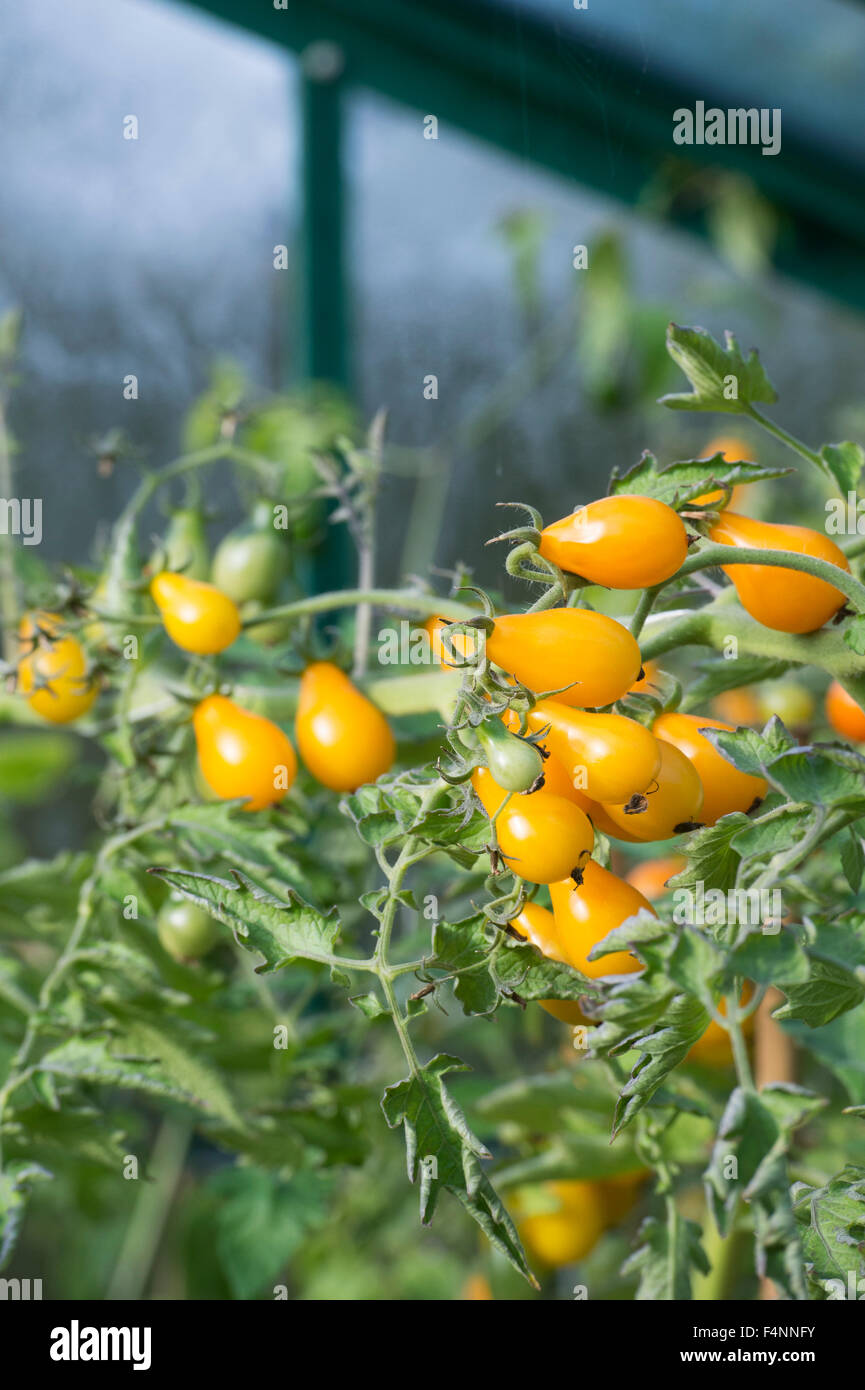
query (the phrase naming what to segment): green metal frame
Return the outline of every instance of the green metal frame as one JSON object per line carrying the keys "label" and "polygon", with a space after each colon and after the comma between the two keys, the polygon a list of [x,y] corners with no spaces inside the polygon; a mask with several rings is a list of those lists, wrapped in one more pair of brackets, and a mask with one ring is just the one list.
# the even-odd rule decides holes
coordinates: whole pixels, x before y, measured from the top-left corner
{"label": "green metal frame", "polygon": [[[343,200],[340,185],[340,114],[347,85],[369,88],[542,167],[634,206],[640,201],[662,162],[681,152],[672,144],[672,112],[698,98],[727,107],[729,100],[702,88],[697,93],[672,77],[646,71],[620,52],[602,51],[537,15],[487,0],[285,0],[286,9],[275,9],[273,0],[187,0],[193,5],[299,54],[321,41],[337,45],[345,58],[343,78],[319,84],[304,76],[305,319],[303,367],[311,374],[347,383]],[[782,153],[767,159],[754,146],[701,146],[698,165],[744,172],[781,213],[781,231],[775,255],[775,267],[859,309],[865,309],[865,220],[862,196],[865,168],[811,142],[807,133],[785,128]],[[669,219],[701,235],[708,234],[703,215],[673,207]]]}

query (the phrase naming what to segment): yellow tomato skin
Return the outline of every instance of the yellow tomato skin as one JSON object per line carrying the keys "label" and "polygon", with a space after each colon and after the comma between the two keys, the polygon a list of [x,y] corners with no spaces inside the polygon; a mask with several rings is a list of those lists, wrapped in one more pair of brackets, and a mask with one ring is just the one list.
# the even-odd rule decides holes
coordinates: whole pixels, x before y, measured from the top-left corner
{"label": "yellow tomato skin", "polygon": [[684,855],[670,855],[643,861],[632,867],[625,876],[625,880],[651,901],[662,898],[668,890],[666,886],[667,881],[681,871],[686,865],[687,861]]}
{"label": "yellow tomato skin", "polygon": [[[543,790],[568,800],[589,815],[589,809],[593,804],[586,794],[574,786],[563,765],[554,755],[548,754],[543,765],[543,773],[544,777]],[[545,745],[539,745],[542,749]]]}
{"label": "yellow tomato skin", "polygon": [[521,1236],[534,1260],[552,1269],[560,1268],[585,1258],[597,1243],[604,1230],[603,1204],[596,1184],[579,1180],[545,1182],[543,1187],[550,1209],[521,1213],[527,1198],[517,1195],[513,1203]]}
{"label": "yellow tomato skin", "polygon": [[656,661],[650,660],[643,663],[643,675],[639,677],[631,686],[628,693],[644,693],[652,688],[660,669]]}
{"label": "yellow tomato skin", "polygon": [[541,533],[540,554],[564,570],[611,589],[636,589],[653,586],[668,579],[679,569],[687,554],[688,542],[685,526],[675,511],[657,499],[636,495],[623,494],[598,499],[548,527]]}
{"label": "yellow tomato skin", "polygon": [[327,662],[316,662],[307,667],[301,679],[295,729],[298,748],[304,763],[313,777],[323,785],[337,792],[352,792],[362,785],[374,781],[388,771],[395,760],[396,746],[393,734],[383,714],[351,681],[337,666]]}
{"label": "yellow tomato skin", "polygon": [[628,813],[622,803],[605,804],[604,809],[612,822],[641,842],[668,839],[700,823],[700,814],[703,801],[703,787],[696,769],[687,757],[673,744],[661,741],[661,760],[659,770],[653,782],[642,794],[647,804],[645,810]]}
{"label": "yellow tomato skin", "polygon": [[[763,625],[774,630],[800,634],[818,630],[843,606],[846,597],[826,581],[795,570],[756,564],[742,565],[730,564],[722,567],[736,589],[740,602],[747,612]],[[730,512],[724,512],[719,521],[709,532],[711,540],[724,545],[788,551],[827,561],[845,572],[849,571],[849,562],[838,546],[825,534],[800,526],[762,522]]]}
{"label": "yellow tomato skin", "polygon": [[642,964],[628,951],[617,951],[591,961],[587,957],[594,946],[624,921],[643,909],[655,913],[650,903],[638,890],[591,859],[584,869],[582,884],[578,887],[570,881],[555,882],[550,887],[554,917],[559,941],[569,964],[589,978],[630,973],[641,970]]}
{"label": "yellow tomato skin", "polygon": [[596,802],[627,801],[634,792],[643,792],[656,775],[660,765],[660,749],[652,733],[636,721],[625,716],[575,710],[553,700],[539,700],[527,714],[529,729],[538,732],[550,726],[544,741],[578,789]]}
{"label": "yellow tomato skin", "polygon": [[207,785],[221,799],[247,798],[244,811],[257,811],[281,801],[296,776],[297,762],[293,747],[284,732],[270,720],[244,709],[226,697],[215,695],[208,697],[197,706],[192,719],[201,773]]}
{"label": "yellow tomato skin", "polygon": [[639,839],[629,831],[615,823],[609,815],[603,803],[597,802],[590,802],[587,812],[595,828],[608,837],[626,843],[640,843]]}
{"label": "yellow tomato skin", "polygon": [[495,1299],[489,1282],[483,1274],[476,1273],[469,1276],[466,1280],[462,1290],[461,1301],[489,1301]]}
{"label": "yellow tomato skin", "polygon": [[702,727],[733,731],[733,726],[705,716],[668,712],[658,716],[653,725],[653,731],[659,740],[673,744],[692,762],[700,778],[704,792],[701,818],[706,825],[712,826],[724,815],[734,811],[747,812],[757,799],[762,799],[767,794],[767,784],[763,779],[740,771],[725,759],[699,731]]}
{"label": "yellow tomato skin", "polygon": [[[594,834],[587,816],[573,803],[541,789],[531,794],[513,794],[496,821],[496,836],[500,852],[507,867],[529,883],[546,884],[565,878],[580,867],[593,848]],[[494,816],[508,794],[494,780],[487,768],[476,768],[472,775],[472,784],[482,805],[490,817]]]}
{"label": "yellow tomato skin", "polygon": [[[445,646],[442,634],[450,625],[447,620],[433,615],[422,624],[429,638],[431,656],[434,663],[450,668],[457,668],[457,663],[451,659]],[[453,650],[460,656],[474,656],[478,638],[459,632],[453,632],[450,639]]]}
{"label": "yellow tomato skin", "polygon": [[486,640],[486,654],[491,660],[533,691],[559,691],[555,698],[564,705],[583,708],[609,705],[625,694],[639,675],[641,659],[638,643],[623,625],[603,614],[586,609],[556,608],[542,611],[499,616]]}
{"label": "yellow tomato skin", "polygon": [[236,603],[211,584],[166,570],[154,576],[150,586],[150,592],[159,609],[165,629],[178,647],[185,651],[202,655],[211,655],[223,651],[235,641],[241,630],[241,616]]}
{"label": "yellow tomato skin", "polygon": [[[547,958],[567,963],[558,939],[554,916],[549,910],[534,902],[527,902],[518,916],[510,921],[510,926],[539,950]],[[540,1005],[551,1015],[568,1024],[579,1024],[583,1022],[583,1015],[578,1003],[570,1000],[543,1000]]]}
{"label": "yellow tomato skin", "polygon": [[854,742],[865,742],[865,711],[836,679],[830,686],[825,696],[825,709],[826,717],[833,730],[844,738]]}
{"label": "yellow tomato skin", "polygon": [[[34,615],[25,615],[19,625],[20,656],[17,667],[17,686],[34,712],[52,723],[65,724],[76,720],[90,709],[98,693],[98,683],[87,675],[87,656],[76,637],[62,634],[62,619],[58,614],[41,612]],[[39,630],[48,635],[41,638]]]}

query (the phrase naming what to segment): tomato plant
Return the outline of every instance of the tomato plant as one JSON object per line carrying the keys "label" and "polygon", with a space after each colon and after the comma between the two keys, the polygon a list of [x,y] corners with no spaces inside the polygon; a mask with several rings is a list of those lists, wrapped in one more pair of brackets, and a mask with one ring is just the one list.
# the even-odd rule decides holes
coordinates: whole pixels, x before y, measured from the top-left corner
{"label": "tomato plant", "polygon": [[[829,541],[814,514],[787,518],[782,468],[725,434],[703,456],[663,466],[649,453],[571,515],[546,526],[530,500],[503,536],[506,601],[476,585],[376,587],[375,512],[385,446],[381,416],[361,443],[286,404],[240,407],[241,386],[226,379],[191,413],[184,456],[141,477],[96,567],[16,580],[3,709],[49,780],[76,739],[97,782],[87,843],[0,867],[0,1250],[7,1261],[30,1239],[51,1243],[52,1189],[73,1182],[124,1216],[112,1260],[82,1260],[92,1296],[135,1297],[154,1289],[154,1239],[134,1243],[155,1205],[122,1180],[131,1157],[153,1170],[165,1241],[192,1135],[213,1171],[193,1186],[186,1240],[204,1252],[189,1297],[366,1297],[365,1246],[381,1239],[384,1296],[497,1297],[568,1296],[574,1267],[595,1298],[756,1298],[763,1277],[783,1299],[826,1299],[863,1274],[865,975],[865,759],[854,745],[865,735],[865,537]],[[776,396],[757,356],[671,324],[667,347],[693,388],[663,400],[670,409],[744,416],[843,498],[858,486],[865,455],[853,442],[810,449],[764,413]],[[358,586],[319,593],[303,583],[326,497],[357,549]],[[243,502],[208,563],[214,522],[175,487],[228,462]],[[730,511],[734,488],[779,486],[770,523]],[[444,1232],[436,1264],[421,1261],[405,1194]],[[622,590],[632,609],[621,621],[593,609],[590,585]],[[165,502],[170,521],[152,549],[153,502]],[[400,648],[401,633],[416,643],[396,667],[380,654]]]}

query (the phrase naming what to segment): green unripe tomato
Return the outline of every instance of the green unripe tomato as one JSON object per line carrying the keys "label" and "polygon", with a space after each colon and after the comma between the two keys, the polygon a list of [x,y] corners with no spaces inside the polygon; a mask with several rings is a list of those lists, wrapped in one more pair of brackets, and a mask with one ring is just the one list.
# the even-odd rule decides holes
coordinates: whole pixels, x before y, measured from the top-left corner
{"label": "green unripe tomato", "polygon": [[205,527],[201,514],[195,508],[180,508],[172,512],[160,548],[163,562],[159,565],[160,569],[182,572],[186,577],[198,580],[207,580],[209,576],[210,560]]}
{"label": "green unripe tomato", "polygon": [[274,527],[272,507],[266,502],[257,505],[249,522],[229,533],[220,543],[214,555],[211,578],[216,587],[239,604],[254,600],[267,601],[274,595],[288,569],[288,554],[285,539]]}
{"label": "green unripe tomato", "polygon": [[766,722],[776,713],[789,729],[795,731],[807,728],[813,719],[815,711],[815,700],[811,692],[804,686],[794,681],[781,679],[777,681],[764,684],[757,690],[757,702],[761,717]]}
{"label": "green unripe tomato", "polygon": [[179,962],[193,961],[205,956],[219,940],[219,927],[216,921],[203,909],[177,893],[173,892],[160,910],[157,919],[157,932],[159,940],[166,952]]}
{"label": "green unripe tomato", "polygon": [[529,790],[543,773],[543,759],[537,748],[526,740],[508,731],[499,720],[494,719],[480,725],[476,732],[485,754],[489,770],[497,786],[511,792],[524,792]]}

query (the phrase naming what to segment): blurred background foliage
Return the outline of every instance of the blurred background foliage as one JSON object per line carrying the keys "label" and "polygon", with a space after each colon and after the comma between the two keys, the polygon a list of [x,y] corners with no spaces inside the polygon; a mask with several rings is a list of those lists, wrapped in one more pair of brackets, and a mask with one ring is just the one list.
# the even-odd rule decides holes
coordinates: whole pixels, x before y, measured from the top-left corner
{"label": "blurred background foliage", "polygon": [[[864,433],[862,316],[776,274],[771,262],[784,219],[745,175],[660,160],[638,209],[629,210],[448,128],[426,145],[417,114],[368,91],[352,94],[345,128],[354,391],[299,381],[285,326],[301,291],[296,256],[285,273],[273,272],[273,246],[293,241],[300,219],[297,65],[269,46],[172,3],[52,0],[6,13],[0,106],[0,156],[6,213],[0,269],[0,309],[20,305],[24,322],[8,417],[18,494],[44,498],[44,545],[15,551],[23,583],[46,587],[61,561],[94,573],[107,528],[134,487],[138,466],[206,446],[228,427],[250,448],[284,463],[288,489],[310,486],[311,454],[388,408],[387,479],[382,498],[380,582],[468,563],[482,583],[501,586],[500,557],[482,543],[499,528],[497,500],[529,500],[550,520],[604,490],[611,468],[627,469],[648,446],[664,461],[701,455],[714,431],[698,418],[656,409],[655,397],[677,384],[663,341],[669,318],[760,344],[790,428],[810,443]],[[375,1078],[399,1067],[388,1032],[379,1035],[387,1058],[362,1053],[354,1039],[371,1025],[335,1007],[322,977],[299,967],[279,983],[296,1010],[297,1035],[261,1100],[307,1107],[309,1130],[302,1152],[240,1164],[193,1132],[187,1114],[117,1099],[116,1120],[128,1153],[150,1153],[146,1183],[120,1183],[112,1166],[62,1170],[33,1208],[12,1273],[46,1279],[45,1297],[267,1298],[283,1283],[290,1299],[408,1299],[531,1296],[449,1204],[419,1232],[415,1193],[403,1179],[401,1144],[382,1125]],[[477,1070],[454,1086],[481,1138],[527,1176],[548,1172],[550,1119],[591,1175],[607,1143],[610,1116],[577,1092],[565,1030],[538,1011],[508,1008],[489,1029],[431,1015],[423,1043],[467,1056]],[[14,877],[25,857],[92,847],[99,833],[88,808],[100,768],[75,733],[0,727],[0,925],[34,900]],[[818,1083],[863,1104],[862,1009],[821,1032],[827,1055]],[[617,1272],[643,1204],[601,1244],[579,1270],[597,1298],[633,1296]],[[787,479],[752,490],[752,514],[795,519],[823,512],[818,482]],[[252,497],[221,467],[206,488],[211,541],[238,522]],[[237,981],[237,1038],[250,1038],[263,1026],[255,989]],[[704,211],[712,239],[698,244],[663,220],[681,204]],[[838,1153],[806,1152],[801,1171],[810,1180],[835,1171]],[[696,1118],[676,1131],[692,1144],[695,1181],[707,1137]],[[342,561],[332,546],[310,579],[339,581]],[[778,444],[748,437],[762,462],[787,464]],[[568,1270],[544,1280],[546,1297],[571,1297]],[[242,1046],[222,1061],[253,1089]],[[47,931],[62,926],[71,904],[46,905]],[[125,113],[139,114],[140,141],[120,138]],[[813,56],[822,95],[828,88],[826,51]],[[588,246],[588,271],[573,269],[574,244]],[[139,377],[139,399],[122,398],[126,374]],[[438,377],[437,399],[424,399],[424,377]],[[238,968],[226,950],[215,965],[229,976]],[[728,1296],[754,1296],[750,1274]]]}

